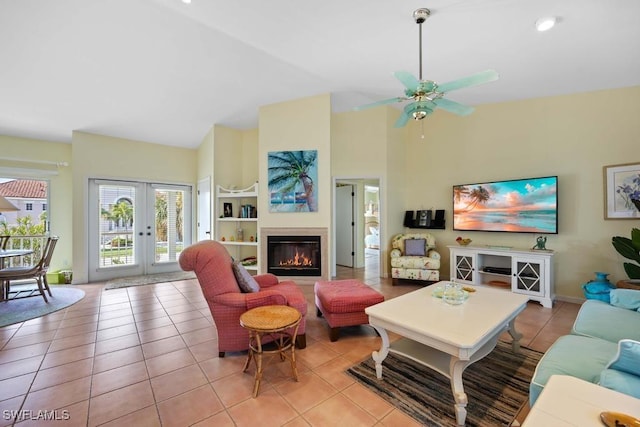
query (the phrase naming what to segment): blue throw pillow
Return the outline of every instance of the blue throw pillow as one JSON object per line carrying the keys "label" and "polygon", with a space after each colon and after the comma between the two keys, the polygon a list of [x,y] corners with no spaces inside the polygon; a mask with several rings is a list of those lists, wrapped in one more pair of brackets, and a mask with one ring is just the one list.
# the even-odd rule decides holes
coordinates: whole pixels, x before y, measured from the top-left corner
{"label": "blue throw pillow", "polygon": [[639,377],[615,370],[610,369],[606,369],[601,372],[598,384],[603,387],[638,398],[640,398],[640,377]]}
{"label": "blue throw pillow", "polygon": [[419,256],[423,257],[426,256],[426,239],[406,239],[404,243],[405,243],[405,251],[404,256]]}
{"label": "blue throw pillow", "polygon": [[612,289],[610,292],[610,304],[617,307],[633,310],[640,310],[640,291],[631,289],[625,289]]}
{"label": "blue throw pillow", "polygon": [[614,358],[606,367],[606,369],[611,369],[628,373],[640,377],[640,342],[629,339],[623,339],[618,342],[618,351]]}

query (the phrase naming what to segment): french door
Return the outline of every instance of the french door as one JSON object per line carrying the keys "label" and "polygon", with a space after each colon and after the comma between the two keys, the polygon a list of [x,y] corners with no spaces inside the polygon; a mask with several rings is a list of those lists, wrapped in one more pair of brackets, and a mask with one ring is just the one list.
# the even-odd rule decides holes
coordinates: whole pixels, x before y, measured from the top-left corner
{"label": "french door", "polygon": [[113,278],[176,271],[180,270],[177,260],[183,248],[190,244],[192,235],[191,212],[192,200],[190,186],[125,181],[92,179],[89,183],[89,282],[109,280]]}

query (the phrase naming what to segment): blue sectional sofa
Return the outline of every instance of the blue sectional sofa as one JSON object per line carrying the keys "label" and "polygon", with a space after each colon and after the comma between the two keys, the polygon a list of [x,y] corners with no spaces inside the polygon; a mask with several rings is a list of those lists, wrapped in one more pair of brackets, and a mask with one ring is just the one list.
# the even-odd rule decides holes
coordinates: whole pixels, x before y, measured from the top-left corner
{"label": "blue sectional sofa", "polygon": [[551,376],[556,374],[573,376],[635,397],[640,398],[640,291],[627,289],[613,289],[610,294],[610,303],[597,300],[588,300],[581,306],[570,335],[560,337],[548,350],[540,360],[530,384],[530,405],[533,405]]}

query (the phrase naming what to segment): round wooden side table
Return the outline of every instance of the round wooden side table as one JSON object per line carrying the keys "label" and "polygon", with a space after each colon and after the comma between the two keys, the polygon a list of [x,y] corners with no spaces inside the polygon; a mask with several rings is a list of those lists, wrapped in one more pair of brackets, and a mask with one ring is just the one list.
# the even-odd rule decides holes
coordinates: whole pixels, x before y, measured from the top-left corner
{"label": "round wooden side table", "polygon": [[[253,398],[257,396],[263,372],[262,359],[263,354],[279,354],[281,361],[289,357],[295,381],[299,381],[295,358],[295,340],[302,317],[301,313],[293,307],[278,305],[272,305],[254,308],[247,311],[240,316],[240,325],[249,331],[249,346],[248,357],[242,372],[246,372],[252,359],[255,361],[256,368]],[[264,334],[272,337],[276,346],[275,350],[264,350],[262,342]],[[290,356],[285,353],[290,349]]]}

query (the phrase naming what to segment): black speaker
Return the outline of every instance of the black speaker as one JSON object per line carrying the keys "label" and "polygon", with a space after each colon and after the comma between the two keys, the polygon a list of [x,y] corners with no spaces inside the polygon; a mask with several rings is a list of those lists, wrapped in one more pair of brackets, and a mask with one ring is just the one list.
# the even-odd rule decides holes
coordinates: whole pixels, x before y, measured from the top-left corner
{"label": "black speaker", "polygon": [[435,213],[434,226],[439,227],[444,227],[445,220],[444,215],[445,217],[445,211],[443,210],[436,210]]}
{"label": "black speaker", "polygon": [[409,228],[414,226],[414,222],[415,222],[414,216],[415,212],[413,211],[406,211],[405,214],[403,226],[404,224],[404,227],[409,227]]}

